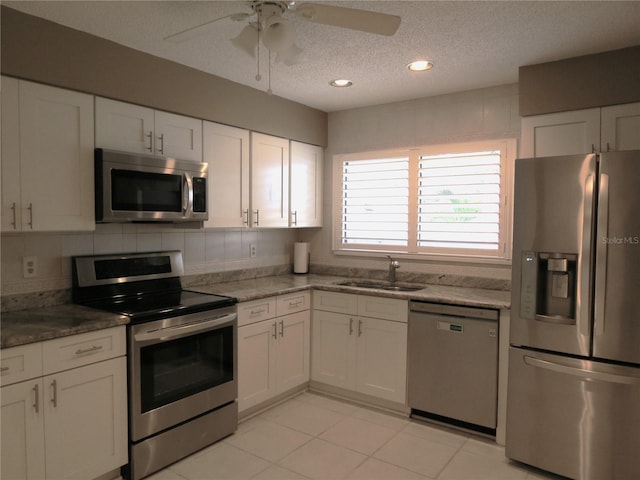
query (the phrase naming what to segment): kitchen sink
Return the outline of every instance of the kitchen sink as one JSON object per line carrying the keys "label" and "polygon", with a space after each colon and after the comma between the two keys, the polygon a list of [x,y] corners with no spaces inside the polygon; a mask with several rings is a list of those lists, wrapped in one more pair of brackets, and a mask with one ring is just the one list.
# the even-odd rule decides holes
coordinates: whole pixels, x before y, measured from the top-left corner
{"label": "kitchen sink", "polygon": [[337,284],[343,286],[348,286],[361,288],[374,289],[378,289],[390,291],[399,291],[408,292],[421,290],[425,288],[424,286],[414,286],[398,284],[392,284],[380,282],[352,281],[345,281]]}

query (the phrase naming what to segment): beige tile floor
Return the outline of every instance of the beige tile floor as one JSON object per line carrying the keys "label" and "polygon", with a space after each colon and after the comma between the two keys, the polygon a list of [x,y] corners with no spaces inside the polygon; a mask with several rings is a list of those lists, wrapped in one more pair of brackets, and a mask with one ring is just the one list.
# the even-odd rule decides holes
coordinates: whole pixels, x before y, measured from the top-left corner
{"label": "beige tile floor", "polygon": [[240,424],[235,434],[172,465],[150,477],[150,480],[283,480],[287,479],[354,480],[423,480],[427,479],[448,480],[538,480],[559,478],[510,461],[504,455],[504,449],[493,442],[480,437],[377,411],[309,392],[306,392]]}

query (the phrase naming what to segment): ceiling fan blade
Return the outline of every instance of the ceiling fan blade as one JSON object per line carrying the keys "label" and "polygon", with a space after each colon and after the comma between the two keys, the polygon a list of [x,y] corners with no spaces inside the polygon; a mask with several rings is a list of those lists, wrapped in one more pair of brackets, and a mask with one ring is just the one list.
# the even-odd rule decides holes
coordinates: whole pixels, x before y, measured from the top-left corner
{"label": "ceiling fan blade", "polygon": [[245,19],[254,14],[242,13],[235,13],[214,19],[204,23],[164,37],[165,40],[177,43],[181,43],[185,41],[190,40],[204,33],[215,23],[228,18],[239,21],[240,21]]}
{"label": "ceiling fan blade", "polygon": [[396,32],[402,19],[398,16],[385,14],[364,10],[313,3],[305,3],[296,7],[294,12],[303,19],[311,22],[361,31],[376,34],[390,36]]}

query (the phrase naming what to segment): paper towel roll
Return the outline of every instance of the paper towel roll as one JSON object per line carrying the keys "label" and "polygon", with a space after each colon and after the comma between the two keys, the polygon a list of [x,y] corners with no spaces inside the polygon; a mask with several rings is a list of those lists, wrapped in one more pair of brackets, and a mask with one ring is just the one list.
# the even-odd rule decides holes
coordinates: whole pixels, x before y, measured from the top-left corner
{"label": "paper towel roll", "polygon": [[294,256],[293,269],[294,273],[308,273],[310,252],[309,251],[309,242],[294,242]]}

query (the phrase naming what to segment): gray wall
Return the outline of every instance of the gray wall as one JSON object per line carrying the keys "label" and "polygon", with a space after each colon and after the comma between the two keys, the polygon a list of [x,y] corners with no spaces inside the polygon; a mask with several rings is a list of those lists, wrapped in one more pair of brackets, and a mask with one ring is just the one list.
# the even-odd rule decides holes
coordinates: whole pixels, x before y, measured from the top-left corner
{"label": "gray wall", "polygon": [[520,67],[519,72],[520,104],[520,115],[525,116],[636,102],[640,101],[640,45],[623,49],[540,64]]}
{"label": "gray wall", "polygon": [[3,74],[111,98],[226,124],[322,146],[327,145],[327,113],[321,111],[166,60],[33,16],[2,6],[1,11],[1,70]]}

